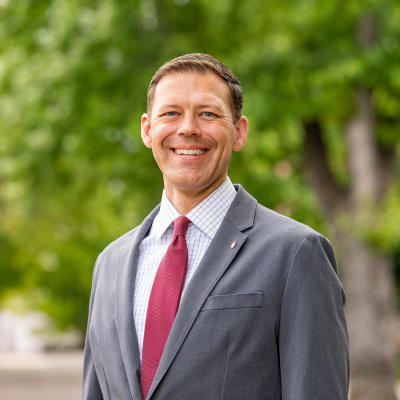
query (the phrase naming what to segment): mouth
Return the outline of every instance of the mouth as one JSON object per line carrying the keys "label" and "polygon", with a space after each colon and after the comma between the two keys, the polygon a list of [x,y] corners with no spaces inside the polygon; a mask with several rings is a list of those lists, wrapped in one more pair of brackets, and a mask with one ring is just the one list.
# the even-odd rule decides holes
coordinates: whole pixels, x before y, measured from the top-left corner
{"label": "mouth", "polygon": [[175,153],[176,154],[180,155],[197,156],[201,155],[207,152],[210,149],[186,149],[176,148],[172,148],[172,149]]}

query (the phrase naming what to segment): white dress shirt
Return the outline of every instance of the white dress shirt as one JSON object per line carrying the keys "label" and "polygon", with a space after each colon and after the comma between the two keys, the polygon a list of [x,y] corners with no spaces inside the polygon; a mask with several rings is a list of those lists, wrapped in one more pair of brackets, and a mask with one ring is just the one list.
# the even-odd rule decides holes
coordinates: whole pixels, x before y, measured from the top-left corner
{"label": "white dress shirt", "polygon": [[[140,358],[142,358],[143,341],[148,303],[154,279],[159,265],[166,252],[172,238],[174,229],[172,222],[181,215],[175,208],[163,191],[160,210],[154,220],[148,236],[143,239],[139,247],[139,256],[136,277],[133,304],[134,321],[137,334],[140,353]],[[181,299],[184,295],[188,284],[194,274],[210,243],[214,237],[236,195],[236,191],[229,178],[225,182],[185,216],[191,221],[188,227],[186,238],[188,249],[188,267]]]}

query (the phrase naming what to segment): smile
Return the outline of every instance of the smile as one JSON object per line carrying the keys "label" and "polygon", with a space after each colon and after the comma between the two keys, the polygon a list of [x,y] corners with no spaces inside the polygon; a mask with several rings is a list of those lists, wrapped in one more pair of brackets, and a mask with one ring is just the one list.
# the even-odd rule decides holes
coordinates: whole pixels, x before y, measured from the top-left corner
{"label": "smile", "polygon": [[207,150],[203,150],[189,149],[191,150],[185,149],[174,149],[174,151],[176,154],[183,155],[200,155],[205,153],[206,151]]}

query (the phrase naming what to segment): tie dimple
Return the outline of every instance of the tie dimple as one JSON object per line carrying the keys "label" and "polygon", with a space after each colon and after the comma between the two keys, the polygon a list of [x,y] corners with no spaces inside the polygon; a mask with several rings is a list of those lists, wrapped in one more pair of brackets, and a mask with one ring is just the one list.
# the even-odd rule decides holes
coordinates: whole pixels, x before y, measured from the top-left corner
{"label": "tie dimple", "polygon": [[181,236],[185,238],[187,229],[191,221],[186,217],[184,216],[180,216],[173,221],[174,229],[174,236]]}

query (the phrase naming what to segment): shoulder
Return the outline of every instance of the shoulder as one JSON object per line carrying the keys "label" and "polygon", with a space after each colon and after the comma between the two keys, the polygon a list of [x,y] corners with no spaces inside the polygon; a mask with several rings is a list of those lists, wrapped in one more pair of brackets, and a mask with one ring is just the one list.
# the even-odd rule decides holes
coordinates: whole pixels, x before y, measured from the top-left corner
{"label": "shoulder", "polygon": [[334,251],[332,245],[328,239],[313,229],[306,225],[285,216],[279,214],[259,204],[257,204],[252,235],[262,241],[268,240],[273,243],[275,247],[281,249],[281,251],[290,251],[292,258],[292,262],[302,260],[308,263],[316,257],[327,259],[335,272],[337,272],[337,266]]}
{"label": "shoulder", "polygon": [[118,251],[121,247],[130,242],[131,242],[133,237],[138,229],[139,229],[140,225],[139,225],[121,236],[109,244],[103,251],[104,252],[114,252]]}
{"label": "shoulder", "polygon": [[309,235],[321,235],[308,226],[278,213],[257,203],[254,221],[254,228],[261,234],[266,234],[268,233],[274,236],[278,239],[302,240]]}
{"label": "shoulder", "polygon": [[140,225],[133,229],[123,235],[112,242],[102,251],[98,257],[98,262],[101,262],[100,263],[105,260],[111,258],[109,257],[115,258],[122,248],[127,244],[131,242]]}
{"label": "shoulder", "polygon": [[120,237],[115,240],[107,246],[99,256],[100,261],[106,257],[111,257],[115,258],[120,251],[129,244],[140,242],[151,226],[153,222],[159,211],[160,206],[158,205],[143,221],[140,225],[129,231]]}

